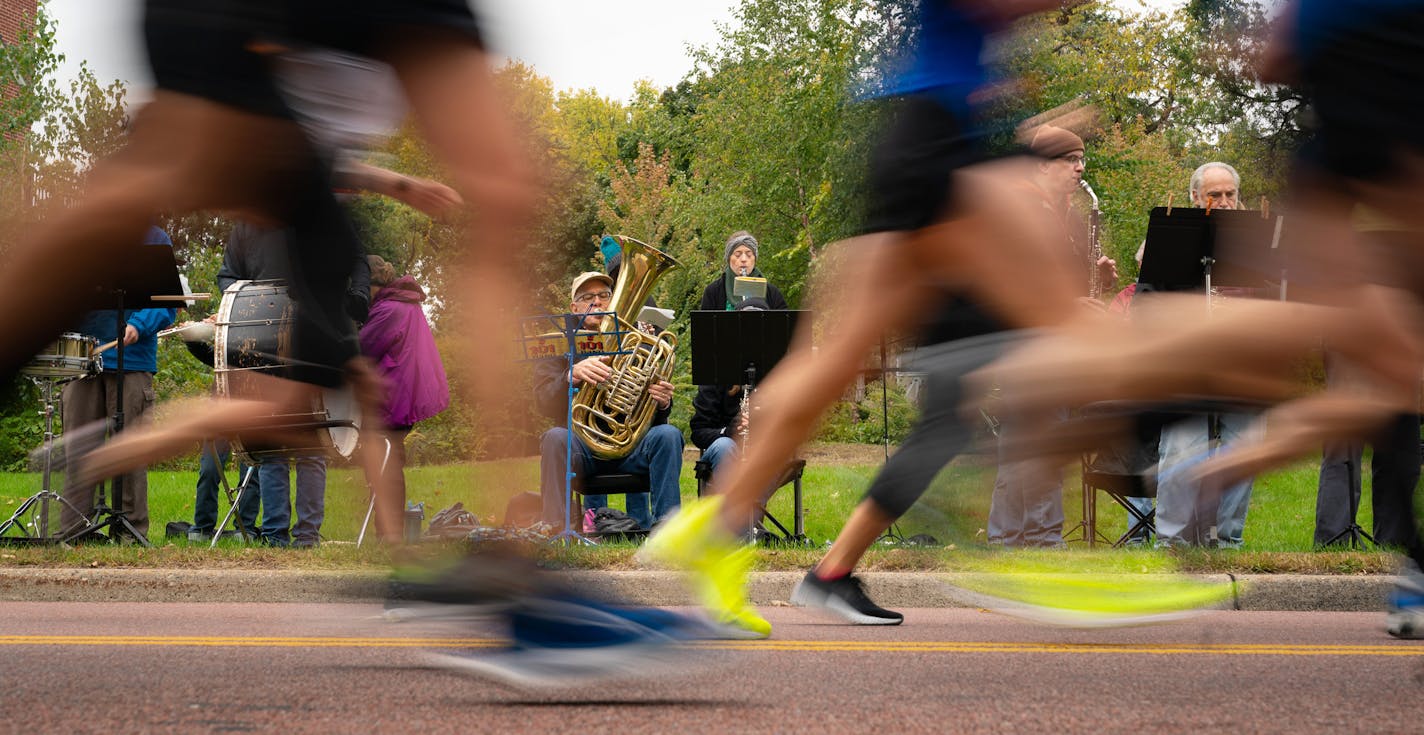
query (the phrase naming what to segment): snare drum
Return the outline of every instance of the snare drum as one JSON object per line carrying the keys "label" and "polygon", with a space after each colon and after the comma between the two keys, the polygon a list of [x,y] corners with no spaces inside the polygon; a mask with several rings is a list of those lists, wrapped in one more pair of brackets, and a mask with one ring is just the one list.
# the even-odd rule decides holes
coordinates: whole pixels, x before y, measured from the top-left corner
{"label": "snare drum", "polygon": [[98,358],[93,354],[98,345],[98,339],[87,335],[69,332],[61,335],[59,339],[33,358],[20,372],[25,375],[38,378],[65,379],[84,377],[98,373]]}
{"label": "snare drum", "polygon": [[[281,281],[244,281],[235,282],[225,290],[214,325],[214,373],[216,394],[225,398],[258,398],[257,391],[245,378],[253,373],[286,378],[285,356],[289,354],[295,303],[288,298],[285,284]],[[315,440],[311,446],[260,447],[244,446],[240,438],[233,438],[233,449],[253,459],[296,457],[334,452],[344,457],[350,457],[357,445],[360,414],[351,388],[323,389],[314,399],[307,413],[273,416],[273,429],[313,424]]]}

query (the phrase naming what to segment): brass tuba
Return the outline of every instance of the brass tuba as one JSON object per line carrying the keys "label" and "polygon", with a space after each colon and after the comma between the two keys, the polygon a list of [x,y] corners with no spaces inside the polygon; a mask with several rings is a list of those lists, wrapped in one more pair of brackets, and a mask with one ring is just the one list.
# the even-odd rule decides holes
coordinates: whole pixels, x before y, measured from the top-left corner
{"label": "brass tuba", "polygon": [[648,393],[648,387],[657,381],[667,380],[672,371],[677,337],[667,330],[651,336],[636,327],[637,319],[657,279],[679,265],[676,260],[657,249],[631,238],[618,236],[622,249],[622,263],[608,311],[600,326],[601,333],[622,331],[618,352],[611,360],[612,376],[598,385],[586,384],[580,387],[572,406],[572,430],[597,458],[619,459],[629,455],[649,429],[657,404]]}

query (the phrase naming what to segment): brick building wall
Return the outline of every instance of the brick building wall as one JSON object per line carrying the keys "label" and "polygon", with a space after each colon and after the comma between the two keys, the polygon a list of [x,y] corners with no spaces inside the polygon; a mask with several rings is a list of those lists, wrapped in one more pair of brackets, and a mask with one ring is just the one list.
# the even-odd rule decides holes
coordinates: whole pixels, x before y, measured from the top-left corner
{"label": "brick building wall", "polygon": [[27,24],[33,20],[37,10],[37,0],[0,0],[0,38],[6,43],[14,43],[23,24]]}
{"label": "brick building wall", "polygon": [[[0,0],[0,43],[9,44],[15,43],[22,28],[28,27],[33,23],[37,10],[37,0]],[[21,202],[30,202],[33,195],[30,179],[26,177],[21,180],[16,192]],[[23,133],[14,133],[6,132],[0,141],[0,145],[6,145],[10,142],[23,140]],[[15,94],[16,90],[12,83],[6,83],[0,89],[0,99],[8,98]]]}

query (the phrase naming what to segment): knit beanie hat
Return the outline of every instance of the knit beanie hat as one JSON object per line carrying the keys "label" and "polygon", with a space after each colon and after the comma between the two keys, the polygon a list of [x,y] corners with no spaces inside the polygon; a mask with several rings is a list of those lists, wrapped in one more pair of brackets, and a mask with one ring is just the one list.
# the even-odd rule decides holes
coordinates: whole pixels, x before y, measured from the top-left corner
{"label": "knit beanie hat", "polygon": [[1036,130],[1028,146],[1035,155],[1048,159],[1056,158],[1076,151],[1081,152],[1085,150],[1084,142],[1077,134],[1065,129],[1049,125],[1043,125]]}
{"label": "knit beanie hat", "polygon": [[611,270],[610,264],[613,258],[621,254],[621,245],[613,236],[604,235],[599,242],[598,248],[604,259],[605,263],[605,270]]}
{"label": "knit beanie hat", "polygon": [[750,248],[754,257],[759,257],[759,243],[748,231],[738,231],[731,236],[727,241],[724,250],[723,265],[725,269],[732,253],[738,246],[745,246]]}

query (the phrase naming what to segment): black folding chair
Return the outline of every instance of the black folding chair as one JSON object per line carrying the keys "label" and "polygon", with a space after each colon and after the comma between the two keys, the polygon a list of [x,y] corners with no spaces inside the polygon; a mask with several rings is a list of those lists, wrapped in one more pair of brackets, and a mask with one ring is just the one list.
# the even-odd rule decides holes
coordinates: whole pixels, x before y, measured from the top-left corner
{"label": "black folding chair", "polygon": [[[781,488],[789,484],[793,486],[793,507],[792,530],[788,530],[777,518],[767,511],[765,505],[758,505],[761,519],[755,526],[767,538],[783,543],[809,543],[804,531],[804,512],[802,479],[806,464],[805,459],[793,459],[786,464],[772,486],[772,492],[767,494],[768,498]],[[710,482],[713,472],[712,464],[700,458],[694,465],[694,473],[697,483],[697,496],[702,498]],[[778,531],[774,532],[765,527],[764,521],[769,521]]]}
{"label": "black folding chair", "polygon": [[[1111,543],[1114,548],[1120,547],[1136,536],[1155,535],[1155,507],[1143,512],[1130,499],[1156,498],[1158,452],[1161,427],[1167,416],[1156,411],[1135,413],[1132,430],[1126,436],[1082,457],[1081,478],[1087,540],[1091,548],[1101,541]],[[1098,529],[1098,494],[1099,490],[1128,512],[1130,522],[1128,531],[1115,539]],[[1130,415],[1132,404],[1109,402],[1086,407],[1083,411],[1084,416],[1105,415]]]}
{"label": "black folding chair", "polygon": [[[1085,504],[1088,511],[1087,525],[1089,545],[1094,547],[1098,541],[1111,542],[1114,548],[1119,548],[1138,535],[1155,535],[1155,506],[1144,513],[1130,499],[1157,497],[1155,475],[1114,473],[1098,471],[1093,468],[1091,458],[1085,456],[1082,471],[1082,488],[1084,495],[1091,495],[1091,501]],[[1129,513],[1130,527],[1126,533],[1114,540],[1097,528],[1097,491],[1102,492]]]}

